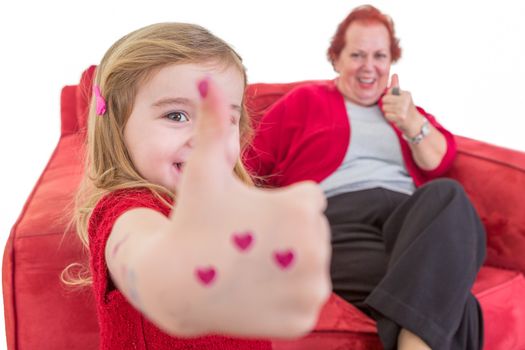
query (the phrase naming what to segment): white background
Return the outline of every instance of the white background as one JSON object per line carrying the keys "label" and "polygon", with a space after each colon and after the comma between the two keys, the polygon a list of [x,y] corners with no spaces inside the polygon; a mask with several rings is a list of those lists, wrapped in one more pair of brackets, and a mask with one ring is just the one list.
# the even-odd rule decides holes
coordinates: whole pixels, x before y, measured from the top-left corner
{"label": "white background", "polygon": [[[245,60],[250,82],[287,82],[301,80],[334,78],[334,73],[324,54],[336,26],[352,8],[363,3],[355,1],[326,1],[285,0],[245,1],[215,0],[169,1],[154,0],[144,1],[20,1],[2,1],[0,8],[0,183],[3,189],[0,196],[0,242],[2,247],[23,205],[49,158],[58,140],[60,127],[60,92],[63,85],[77,84],[82,71],[92,64],[97,64],[108,47],[127,32],[155,22],[178,21],[201,24],[233,45]],[[415,102],[434,115],[454,133],[507,147],[525,151],[524,123],[525,43],[525,2],[509,0],[479,2],[463,1],[386,1],[369,1],[393,17],[403,50],[403,57],[391,71],[399,74],[401,88],[412,92]],[[5,330],[1,325],[0,337]]]}

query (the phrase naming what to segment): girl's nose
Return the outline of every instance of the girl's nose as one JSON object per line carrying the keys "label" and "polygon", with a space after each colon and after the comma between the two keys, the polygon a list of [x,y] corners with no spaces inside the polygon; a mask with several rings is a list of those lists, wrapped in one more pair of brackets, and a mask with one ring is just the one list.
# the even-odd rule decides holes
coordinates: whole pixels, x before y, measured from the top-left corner
{"label": "girl's nose", "polygon": [[190,135],[187,140],[186,143],[187,146],[191,148],[195,147],[194,146],[194,139],[193,135]]}
{"label": "girl's nose", "polygon": [[183,132],[179,134],[179,141],[183,148],[184,147],[193,148],[195,140],[193,128],[189,129],[189,128]]}

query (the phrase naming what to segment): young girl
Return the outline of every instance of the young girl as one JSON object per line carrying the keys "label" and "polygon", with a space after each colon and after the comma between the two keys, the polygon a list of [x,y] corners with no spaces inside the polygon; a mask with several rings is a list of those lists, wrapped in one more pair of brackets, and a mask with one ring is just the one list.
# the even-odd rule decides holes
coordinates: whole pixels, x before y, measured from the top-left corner
{"label": "young girl", "polygon": [[267,192],[250,187],[251,181],[239,158],[248,140],[250,125],[244,106],[245,71],[240,58],[226,43],[198,25],[163,22],[143,28],[122,37],[108,50],[97,69],[88,124],[86,172],[77,200],[77,226],[80,237],[90,252],[91,280],[95,291],[101,334],[101,349],[271,349],[270,343],[256,338],[281,337],[297,337],[312,329],[321,307],[330,293],[329,262],[330,250],[327,224],[323,213],[325,202],[321,191],[311,183],[303,183],[286,189]]}

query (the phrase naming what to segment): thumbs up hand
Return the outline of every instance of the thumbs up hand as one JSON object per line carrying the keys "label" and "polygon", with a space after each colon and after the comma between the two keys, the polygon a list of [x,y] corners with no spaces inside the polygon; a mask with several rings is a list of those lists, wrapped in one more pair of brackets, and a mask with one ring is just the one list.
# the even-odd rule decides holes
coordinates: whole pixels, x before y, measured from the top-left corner
{"label": "thumbs up hand", "polygon": [[385,118],[396,125],[401,131],[407,135],[413,135],[418,133],[424,117],[417,111],[412,99],[411,93],[400,89],[398,74],[392,74],[391,82],[387,90],[387,94],[382,97],[382,108]]}
{"label": "thumbs up hand", "polygon": [[328,224],[323,213],[326,203],[324,196],[318,186],[312,183],[301,183],[281,189],[265,190],[247,186],[234,175],[231,167],[233,155],[229,147],[229,114],[224,96],[212,79],[199,83],[201,99],[194,135],[194,148],[185,166],[177,193],[176,202],[170,221],[169,235],[173,238],[173,245],[183,245],[184,254],[174,268],[185,290],[192,297],[188,301],[186,322],[193,335],[212,333],[265,337],[296,337],[310,331],[314,326],[321,308],[331,293],[329,270],[331,248]]}

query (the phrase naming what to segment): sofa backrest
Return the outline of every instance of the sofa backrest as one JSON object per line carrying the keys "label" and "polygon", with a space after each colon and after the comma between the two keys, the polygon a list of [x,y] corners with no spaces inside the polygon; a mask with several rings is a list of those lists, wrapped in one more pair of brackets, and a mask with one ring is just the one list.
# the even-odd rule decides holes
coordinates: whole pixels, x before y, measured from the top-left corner
{"label": "sofa backrest", "polygon": [[[519,270],[525,273],[525,255],[517,257],[517,252],[525,251],[525,219],[521,216],[525,211],[525,202],[522,198],[525,194],[525,153],[518,151],[455,135],[458,146],[458,156],[452,169],[447,176],[455,179],[462,183],[475,206],[487,229],[488,245],[487,264],[489,265]],[[255,128],[265,111],[274,103],[295,87],[313,81],[299,81],[287,83],[262,83],[250,84],[246,91],[246,104]],[[77,130],[85,129],[89,99],[92,89],[92,79],[96,66],[91,66],[83,74],[77,89],[75,106],[76,114],[62,115],[62,123],[67,125],[77,123]]]}

